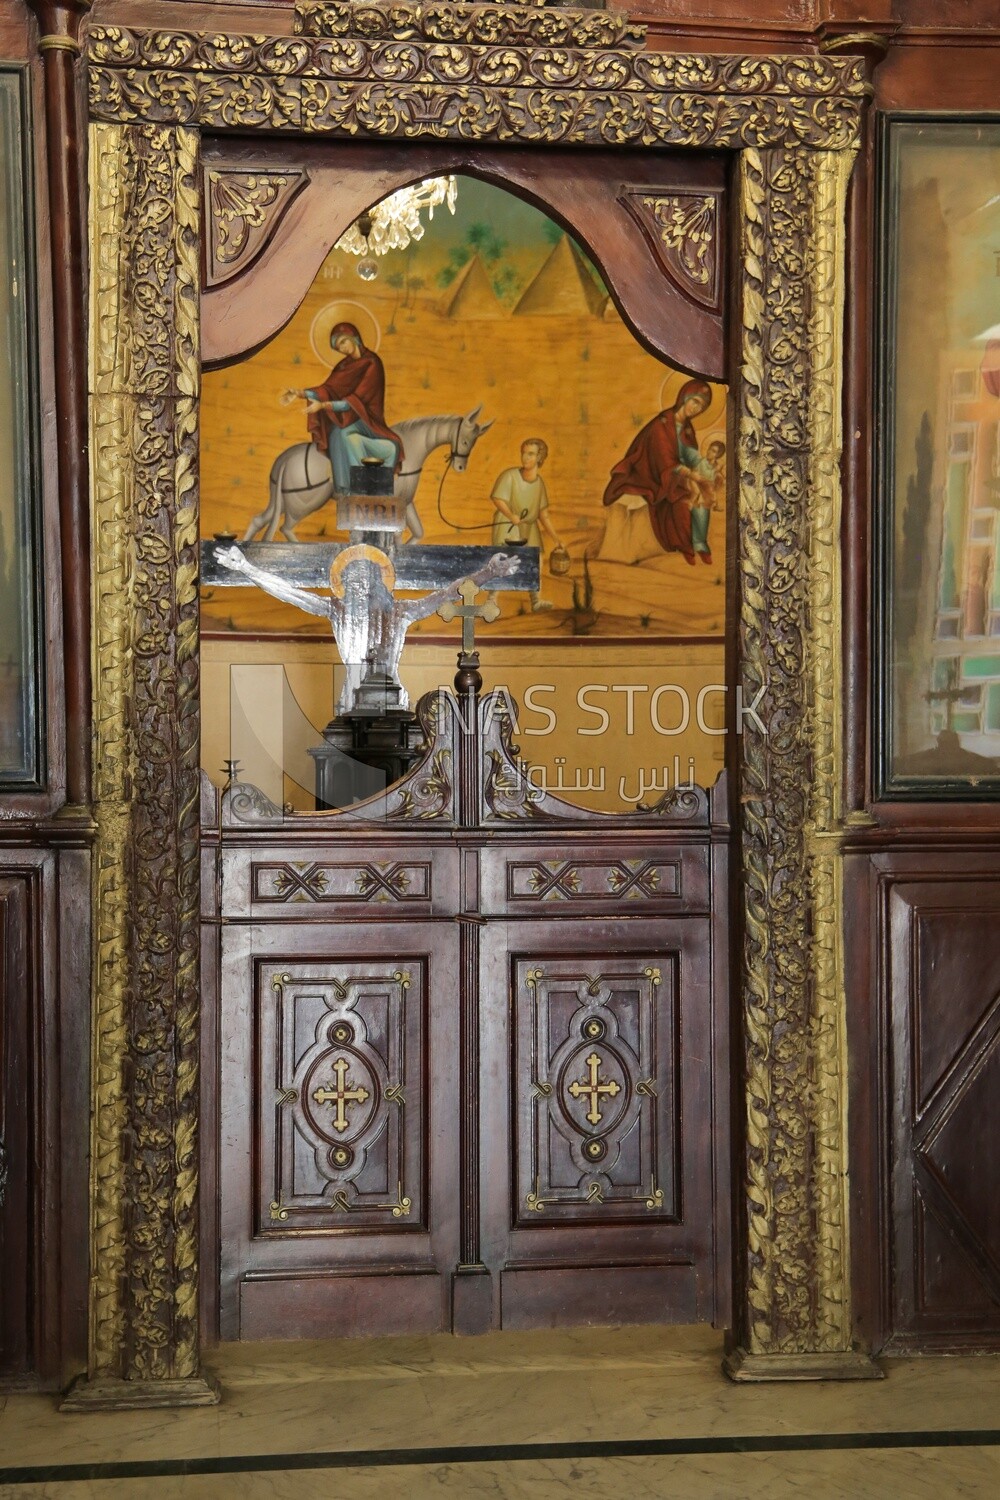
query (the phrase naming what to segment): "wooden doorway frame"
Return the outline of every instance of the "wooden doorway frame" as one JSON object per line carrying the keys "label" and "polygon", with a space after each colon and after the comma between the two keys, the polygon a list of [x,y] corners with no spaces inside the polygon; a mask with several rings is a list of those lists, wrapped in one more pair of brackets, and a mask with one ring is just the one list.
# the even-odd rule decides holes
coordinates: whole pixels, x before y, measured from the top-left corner
{"label": "wooden doorway frame", "polygon": [[280,20],[296,34],[243,37],[92,26],[89,36],[91,287],[91,418],[97,826],[93,1019],[89,1374],[67,1399],[73,1407],[200,1403],[216,1399],[200,1371],[198,1338],[199,728],[198,679],[199,139],[201,130],[291,132],[299,135],[726,150],[738,154],[738,257],[743,288],[731,387],[738,433],[737,624],[734,683],[768,729],[738,735],[737,939],[733,993],[740,1012],[743,1113],[736,1227],[736,1329],[726,1368],[737,1378],[845,1378],[879,1373],[854,1343],[849,1266],[843,917],[842,681],[839,533],[846,191],[869,92],[861,57],[677,55],[645,51],[643,30],[610,13],[537,7],[307,4]]}

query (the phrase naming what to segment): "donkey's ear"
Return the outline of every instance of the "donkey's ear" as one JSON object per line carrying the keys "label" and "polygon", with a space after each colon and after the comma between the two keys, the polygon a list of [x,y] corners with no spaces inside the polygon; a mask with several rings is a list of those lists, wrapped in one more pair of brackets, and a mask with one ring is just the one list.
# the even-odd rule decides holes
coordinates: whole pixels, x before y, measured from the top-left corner
{"label": "donkey's ear", "polygon": [[480,436],[490,428],[494,423],[496,419],[491,419],[483,424],[477,424],[478,428],[478,432]]}
{"label": "donkey's ear", "polygon": [[465,419],[468,421],[475,421],[482,409],[482,403],[469,413]]}

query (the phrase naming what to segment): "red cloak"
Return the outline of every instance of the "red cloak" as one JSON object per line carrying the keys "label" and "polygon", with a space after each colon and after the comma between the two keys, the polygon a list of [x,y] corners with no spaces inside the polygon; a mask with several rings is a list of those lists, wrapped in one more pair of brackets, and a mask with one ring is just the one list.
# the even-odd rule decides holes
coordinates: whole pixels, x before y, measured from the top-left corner
{"label": "red cloak", "polygon": [[[704,381],[692,380],[685,383],[678,392],[674,406],[662,411],[639,431],[622,460],[614,465],[603,499],[604,506],[610,505],[626,494],[637,494],[649,504],[652,528],[659,543],[666,551],[680,551],[693,558],[691,527],[691,480],[680,464],[676,409],[692,396],[711,393]],[[679,435],[686,446],[697,449],[697,440],[691,421],[685,418]]]}
{"label": "red cloak", "polygon": [[345,355],[332,370],[323,384],[314,388],[317,399],[322,402],[345,400],[349,406],[348,411],[331,411],[325,406],[319,411],[307,414],[307,427],[313,442],[324,454],[329,452],[329,434],[332,427],[346,427],[359,419],[365,422],[375,436],[392,441],[397,449],[396,469],[400,467],[403,455],[402,443],[397,434],[386,425],[384,413],[385,375],[383,363],[377,353],[361,345],[358,355]]}

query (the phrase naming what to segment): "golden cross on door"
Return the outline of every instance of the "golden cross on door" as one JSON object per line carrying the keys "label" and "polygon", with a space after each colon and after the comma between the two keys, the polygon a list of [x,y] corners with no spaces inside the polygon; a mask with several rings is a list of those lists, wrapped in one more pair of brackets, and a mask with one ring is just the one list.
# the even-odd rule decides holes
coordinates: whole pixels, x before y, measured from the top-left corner
{"label": "golden cross on door", "polygon": [[369,1097],[369,1092],[362,1085],[352,1089],[347,1086],[347,1076],[349,1069],[349,1064],[345,1058],[338,1058],[333,1065],[333,1070],[337,1077],[335,1087],[322,1087],[314,1091],[313,1098],[318,1103],[330,1102],[336,1105],[333,1123],[335,1129],[342,1132],[347,1128],[349,1122],[344,1107],[349,1103],[364,1103]]}
{"label": "golden cross on door", "polygon": [[474,601],[481,588],[472,578],[466,578],[457,584],[457,591],[463,602],[459,604],[448,600],[438,608],[438,613],[443,620],[450,621],[458,617],[462,618],[462,653],[470,656],[475,651],[475,621],[478,617],[487,622],[497,619],[502,611],[494,595],[488,594],[481,604],[477,605]]}
{"label": "golden cross on door", "polygon": [[585,1118],[592,1124],[599,1124],[602,1118],[600,1111],[600,1100],[602,1095],[613,1097],[620,1092],[620,1085],[615,1081],[604,1083],[599,1080],[599,1071],[603,1061],[595,1051],[586,1058],[586,1064],[589,1071],[589,1081],[575,1081],[569,1085],[569,1093],[578,1099],[585,1095],[590,1095],[590,1107]]}

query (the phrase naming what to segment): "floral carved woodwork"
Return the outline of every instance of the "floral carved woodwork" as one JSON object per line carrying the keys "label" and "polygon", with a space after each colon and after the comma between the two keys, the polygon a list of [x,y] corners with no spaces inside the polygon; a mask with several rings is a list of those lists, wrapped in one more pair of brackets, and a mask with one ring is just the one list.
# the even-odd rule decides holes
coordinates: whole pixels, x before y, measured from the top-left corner
{"label": "floral carved woodwork", "polygon": [[[738,542],[739,640],[736,670],[745,703],[760,701],[769,734],[740,736],[742,961],[735,990],[745,1049],[746,1302],[733,1372],[866,1373],[851,1352],[845,1184],[841,819],[837,773],[841,733],[838,538],[844,198],[867,87],[857,58],[684,56],[636,50],[642,33],[607,14],[516,7],[302,6],[297,37],[215,36],[94,26],[89,37],[91,208],[96,780],[96,850],[90,1370],[94,1402],[142,1400],[158,1384],[164,1401],[208,1399],[197,1381],[198,706],[197,669],[198,129],[643,147],[663,145],[739,150],[741,283]],[[494,742],[491,823],[548,814],[512,781],[504,748]],[[447,765],[418,805],[393,804],[388,816],[449,818],[451,798]]]}
{"label": "floral carved woodwork", "polygon": [[171,1382],[175,1400],[210,1400],[210,1391],[197,1378],[197,1054],[198,1050],[199,766],[196,454],[199,371],[197,355],[198,211],[196,136],[161,125],[105,126],[91,141],[91,199],[93,206],[91,377],[95,394],[91,439],[94,522],[96,883],[95,1046],[99,1064],[93,1077],[91,1347],[91,1376]]}
{"label": "floral carved woodwork", "polygon": [[308,173],[303,170],[245,172],[212,168],[204,171],[204,190],[207,207],[206,240],[206,287],[213,287],[225,283],[248,269],[267,247],[295,197],[308,181]]}
{"label": "floral carved woodwork", "polygon": [[618,197],[642,229],[659,262],[673,282],[693,300],[716,311],[721,307],[722,241],[719,195],[704,192],[651,195],[648,190],[625,189]]}
{"label": "floral carved woodwork", "polygon": [[[92,118],[111,120],[157,119],[214,129],[265,126],[270,130],[579,144],[720,146],[743,147],[792,138],[817,147],[849,147],[856,141],[858,108],[866,88],[857,59],[817,57],[666,55],[653,52],[604,50],[599,28],[558,47],[522,40],[523,14],[511,7],[512,39],[499,34],[492,42],[441,40],[441,28],[467,21],[475,34],[473,7],[372,6],[339,8],[338,35],[265,38],[95,27],[90,32],[90,101]],[[454,9],[458,21],[450,23],[444,11]]]}
{"label": "floral carved woodwork", "polygon": [[477,5],[438,3],[424,4],[405,13],[398,6],[367,4],[361,14],[345,3],[316,3],[297,3],[295,32],[309,37],[334,38],[363,35],[370,40],[423,40],[450,45],[458,44],[559,47],[589,47],[640,50],[646,31],[618,14],[526,5],[490,4]]}

